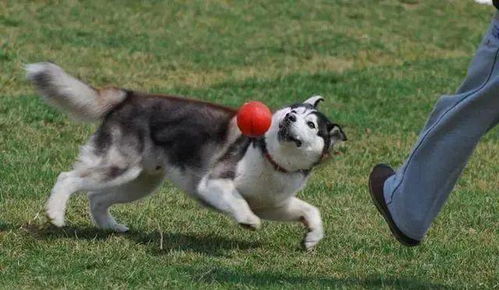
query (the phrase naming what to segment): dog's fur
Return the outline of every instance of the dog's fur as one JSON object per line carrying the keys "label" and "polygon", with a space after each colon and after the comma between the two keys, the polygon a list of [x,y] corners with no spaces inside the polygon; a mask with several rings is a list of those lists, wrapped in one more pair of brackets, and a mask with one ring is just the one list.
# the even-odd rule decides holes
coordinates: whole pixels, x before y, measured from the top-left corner
{"label": "dog's fur", "polygon": [[27,76],[47,102],[69,113],[73,118],[88,121],[102,120],[102,124],[82,149],[78,160],[71,171],[60,174],[47,203],[47,215],[54,225],[63,226],[67,201],[73,193],[80,191],[88,192],[92,217],[97,227],[122,232],[129,230],[126,226],[116,222],[108,210],[114,204],[135,201],[153,192],[166,177],[201,203],[231,216],[240,224],[251,229],[258,229],[261,223],[260,218],[272,220],[304,222],[308,230],[303,245],[309,250],[323,238],[323,229],[319,209],[295,197],[296,193],[304,187],[311,170],[335,144],[347,139],[339,126],[332,123],[315,108],[323,97],[315,96],[302,103],[284,108],[273,114],[271,127],[263,138],[249,138],[242,135],[235,123],[236,110],[205,102],[170,96],[145,94],[116,88],[95,89],[65,73],[60,67],[51,63],[35,63],[27,66]]}

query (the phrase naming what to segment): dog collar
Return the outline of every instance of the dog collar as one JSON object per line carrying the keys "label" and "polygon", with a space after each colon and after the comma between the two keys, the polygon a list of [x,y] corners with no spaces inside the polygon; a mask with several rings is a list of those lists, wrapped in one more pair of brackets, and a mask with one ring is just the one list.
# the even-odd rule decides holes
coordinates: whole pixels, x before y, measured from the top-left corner
{"label": "dog collar", "polygon": [[284,168],[277,163],[272,157],[269,152],[264,152],[264,156],[267,160],[274,168],[277,171],[284,173],[289,173],[289,171]]}
{"label": "dog collar", "polygon": [[263,155],[265,158],[272,166],[275,170],[285,174],[294,173],[301,173],[307,176],[311,169],[302,169],[294,171],[290,171],[286,169],[277,163],[272,157],[268,151],[267,148],[265,140],[262,138],[260,139],[256,139],[255,142],[261,148]]}

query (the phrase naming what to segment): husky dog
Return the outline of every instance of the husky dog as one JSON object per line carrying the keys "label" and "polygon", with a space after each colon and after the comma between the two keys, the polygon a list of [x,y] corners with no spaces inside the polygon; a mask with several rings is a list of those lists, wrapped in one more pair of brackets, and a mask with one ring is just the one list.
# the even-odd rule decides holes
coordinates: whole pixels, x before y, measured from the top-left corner
{"label": "husky dog", "polygon": [[250,138],[242,135],[235,122],[236,110],[211,103],[179,97],[147,94],[116,88],[96,89],[71,76],[55,64],[46,62],[27,65],[27,77],[48,103],[65,111],[74,118],[85,121],[102,121],[101,125],[82,149],[72,171],[60,173],[46,205],[46,212],[52,224],[63,227],[67,201],[73,193],[80,191],[88,192],[91,216],[98,227],[123,232],[129,230],[126,226],[117,222],[108,211],[113,204],[132,202],[152,193],[167,178],[199,202],[232,217],[237,223],[250,229],[259,229],[262,219],[303,222],[308,229],[303,242],[306,249],[312,249],[323,237],[323,228],[319,209],[295,197],[296,193],[303,188],[313,167],[318,164],[333,146],[347,137],[339,126],[331,122],[317,110],[317,104],[324,99],[316,95],[302,103],[283,108],[273,114],[271,127],[262,138]]}

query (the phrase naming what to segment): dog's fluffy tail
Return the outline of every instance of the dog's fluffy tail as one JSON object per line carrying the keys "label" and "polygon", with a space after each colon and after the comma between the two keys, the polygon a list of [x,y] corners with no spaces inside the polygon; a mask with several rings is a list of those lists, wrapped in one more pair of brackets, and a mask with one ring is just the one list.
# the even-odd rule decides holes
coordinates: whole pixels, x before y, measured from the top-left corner
{"label": "dog's fluffy tail", "polygon": [[66,112],[75,119],[82,121],[96,121],[103,118],[111,109],[125,100],[126,96],[126,92],[121,89],[114,88],[96,89],[77,79],[68,74],[61,67],[49,62],[43,62],[26,65],[27,77],[33,84],[37,90],[44,98],[48,103]]}

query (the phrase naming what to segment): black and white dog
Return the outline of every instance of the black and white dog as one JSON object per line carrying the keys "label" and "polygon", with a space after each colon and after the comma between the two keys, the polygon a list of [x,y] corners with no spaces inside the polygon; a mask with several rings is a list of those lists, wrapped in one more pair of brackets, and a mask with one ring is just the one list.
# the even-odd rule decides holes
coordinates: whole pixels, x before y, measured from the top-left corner
{"label": "black and white dog", "polygon": [[95,89],[65,73],[63,69],[51,63],[35,63],[27,66],[27,76],[47,102],[65,111],[77,119],[87,121],[103,120],[101,125],[82,150],[73,170],[60,174],[47,203],[47,215],[55,226],[63,227],[67,201],[73,193],[80,191],[88,192],[92,217],[97,227],[122,232],[129,230],[126,226],[116,222],[108,210],[114,204],[135,201],[153,192],[166,177],[201,203],[231,216],[238,223],[251,229],[259,229],[262,219],[303,222],[308,230],[304,240],[305,249],[312,249],[323,237],[323,228],[319,209],[295,197],[296,193],[303,188],[313,167],[318,164],[333,146],[347,138],[341,128],[327,119],[316,107],[323,98],[315,95],[302,103],[286,107],[274,113],[271,127],[264,137],[254,139],[241,135],[235,121],[236,110],[211,103],[172,96],[146,94],[115,88]]}

